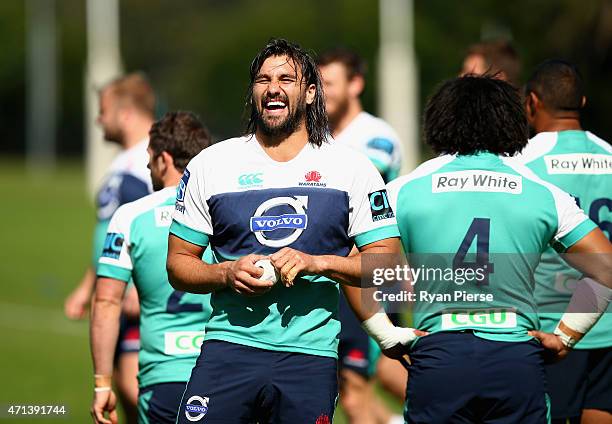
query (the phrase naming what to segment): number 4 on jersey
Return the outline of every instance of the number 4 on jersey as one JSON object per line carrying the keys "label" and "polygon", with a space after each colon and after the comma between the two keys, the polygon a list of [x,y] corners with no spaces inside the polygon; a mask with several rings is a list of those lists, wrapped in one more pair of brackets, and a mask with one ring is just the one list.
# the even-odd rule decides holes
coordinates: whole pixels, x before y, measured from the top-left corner
{"label": "number 4 on jersey", "polygon": [[[483,269],[484,278],[476,284],[480,285],[489,285],[489,274],[494,273],[494,264],[489,261],[489,247],[490,225],[490,219],[486,218],[474,218],[463,240],[460,245],[458,250],[453,259],[453,269],[471,269],[475,270],[479,269]],[[466,261],[466,257],[470,248],[474,242],[476,239],[476,256],[475,261],[471,262]]]}

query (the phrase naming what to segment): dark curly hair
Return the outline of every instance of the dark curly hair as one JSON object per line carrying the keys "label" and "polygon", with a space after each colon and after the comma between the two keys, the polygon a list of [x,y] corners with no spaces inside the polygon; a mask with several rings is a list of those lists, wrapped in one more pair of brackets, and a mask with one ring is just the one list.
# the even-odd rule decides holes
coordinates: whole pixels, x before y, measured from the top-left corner
{"label": "dark curly hair", "polygon": [[528,141],[528,126],[522,100],[518,90],[508,83],[489,75],[481,76],[468,75],[449,80],[441,84],[427,102],[424,115],[424,137],[427,144],[438,154],[451,154],[468,155],[480,152],[489,152],[501,155],[511,156],[521,151]]}
{"label": "dark curly hair", "polygon": [[247,108],[250,108],[250,115],[245,134],[250,135],[255,134],[257,127],[257,111],[252,98],[255,78],[267,58],[277,56],[285,56],[301,69],[301,78],[307,85],[314,84],[316,89],[315,97],[313,103],[306,106],[306,127],[310,144],[320,146],[329,139],[329,128],[320,73],[314,59],[298,45],[291,43],[284,39],[271,39],[252,61],[250,68],[250,82],[246,99]]}
{"label": "dark curly hair", "polygon": [[149,132],[150,141],[149,146],[156,156],[165,151],[172,156],[174,165],[177,170],[182,172],[185,168],[190,160],[201,151],[212,144],[210,135],[208,131],[196,116],[192,112],[177,111],[167,113],[160,119],[153,124]]}

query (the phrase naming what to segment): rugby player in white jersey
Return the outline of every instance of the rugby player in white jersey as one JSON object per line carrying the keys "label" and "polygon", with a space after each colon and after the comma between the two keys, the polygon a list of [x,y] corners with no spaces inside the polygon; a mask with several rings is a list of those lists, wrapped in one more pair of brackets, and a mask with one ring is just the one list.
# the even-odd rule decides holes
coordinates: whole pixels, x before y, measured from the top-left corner
{"label": "rugby player in white jersey", "polygon": [[[250,67],[250,88],[247,102],[252,108],[246,136],[220,142],[203,151],[190,162],[182,178],[170,233],[167,266],[170,281],[177,290],[211,294],[212,310],[200,356],[193,371],[179,410],[178,422],[237,423],[241,422],[306,423],[328,424],[332,423],[337,394],[338,283],[360,286],[362,253],[389,253],[399,251],[394,214],[388,206],[382,178],[365,155],[329,142],[322,86],[315,61],[299,47],[282,39],[273,39],[257,54]],[[415,337],[415,330],[394,327],[384,315],[360,310],[358,287],[357,301],[352,303],[367,329],[389,350],[406,344]],[[255,263],[268,258],[280,275],[280,281],[258,279],[264,273]],[[201,256],[207,246],[211,247],[215,264],[202,263]],[[361,250],[356,256],[348,256],[354,244]]]}
{"label": "rugby player in white jersey", "polygon": [[[366,62],[355,52],[345,48],[336,48],[322,53],[317,60],[324,88],[326,107],[331,133],[336,143],[350,147],[365,154],[376,167],[387,183],[399,175],[401,164],[401,146],[398,136],[391,126],[383,120],[364,111],[360,98],[365,87]],[[351,423],[374,423],[403,422],[403,417],[397,416],[393,417],[384,404],[375,398],[372,376],[376,373],[381,383],[400,400],[404,400],[407,377],[406,371],[399,362],[380,355],[380,350],[376,344],[371,341],[350,309],[341,292],[339,307],[339,315],[342,326],[339,347],[340,389],[340,402]],[[400,322],[398,313],[388,314],[396,326]]]}
{"label": "rugby player in white jersey", "polygon": [[[102,251],[108,225],[113,214],[119,206],[140,198],[150,193],[152,189],[148,163],[148,132],[154,120],[155,96],[152,87],[141,73],[133,73],[118,78],[103,86],[99,92],[99,113],[97,121],[103,130],[105,140],[120,145],[123,150],[112,162],[105,176],[104,181],[96,197],[97,217],[92,250],[92,261],[79,284],[68,297],[65,302],[65,314],[72,319],[84,319],[90,302],[95,281],[97,263]],[[138,391],[137,383],[139,338],[138,329],[138,301],[136,291],[132,286],[125,298],[123,308],[122,329],[116,352],[114,381],[130,422],[135,422]]]}

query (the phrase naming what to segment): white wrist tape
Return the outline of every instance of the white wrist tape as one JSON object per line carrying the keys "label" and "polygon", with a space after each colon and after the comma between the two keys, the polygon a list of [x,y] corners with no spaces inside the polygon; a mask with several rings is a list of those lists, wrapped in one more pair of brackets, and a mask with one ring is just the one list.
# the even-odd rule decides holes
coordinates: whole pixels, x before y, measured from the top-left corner
{"label": "white wrist tape", "polygon": [[362,322],[362,327],[378,344],[384,351],[400,344],[405,346],[417,338],[412,328],[407,328],[397,327],[392,324],[385,312],[382,309],[370,318]]}
{"label": "white wrist tape", "polygon": [[609,288],[589,278],[585,278],[580,281],[577,286],[566,310],[559,323],[555,329],[554,334],[558,335],[566,346],[571,347],[578,341],[558,327],[561,322],[567,327],[577,333],[584,335],[591,329],[606,310],[612,298],[612,289]]}
{"label": "white wrist tape", "polygon": [[94,390],[94,392],[98,393],[99,392],[104,392],[111,391],[111,387],[95,387]]}

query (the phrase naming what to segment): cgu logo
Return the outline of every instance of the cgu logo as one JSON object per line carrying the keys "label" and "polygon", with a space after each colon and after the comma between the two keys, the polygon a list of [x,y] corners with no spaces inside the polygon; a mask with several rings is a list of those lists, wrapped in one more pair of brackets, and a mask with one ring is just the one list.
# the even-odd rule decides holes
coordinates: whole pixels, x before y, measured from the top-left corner
{"label": "cgu logo", "polygon": [[312,170],[314,171],[310,171],[305,174],[305,181],[310,182],[319,182],[322,176],[321,175],[318,171]]}
{"label": "cgu logo", "polygon": [[512,328],[516,327],[516,313],[510,310],[497,308],[494,309],[460,310],[453,311],[442,316],[442,329],[447,329],[461,327],[475,327],[498,328]]}
{"label": "cgu logo", "polygon": [[277,229],[302,229],[306,228],[306,224],[307,216],[302,214],[284,214],[286,215],[276,216],[252,217],[251,220],[251,226],[254,231],[271,231]]}
{"label": "cgu logo", "polygon": [[192,355],[200,353],[200,349],[204,338],[204,332],[198,331],[180,331],[178,332],[166,332],[164,335],[164,345],[165,343],[164,353],[168,355],[177,355],[192,354]]}

